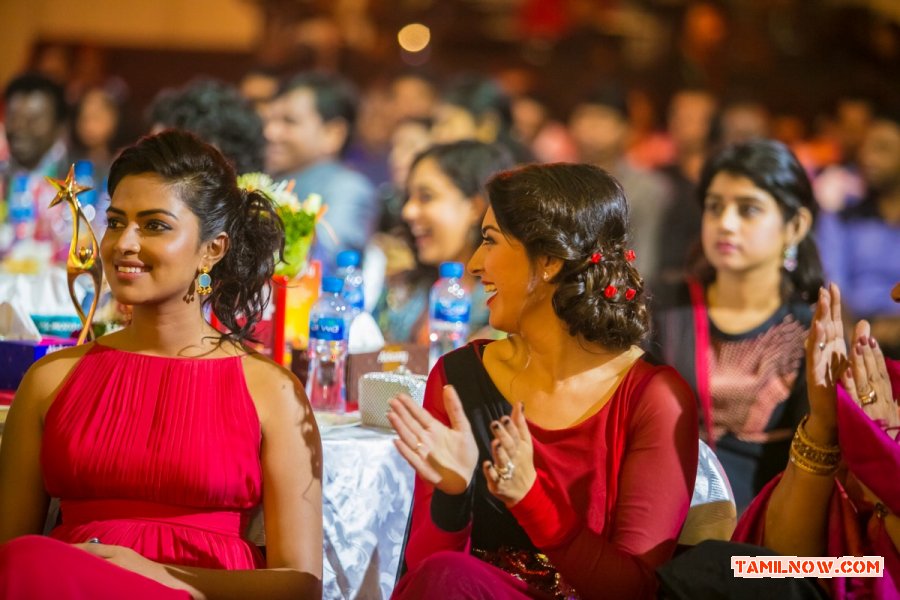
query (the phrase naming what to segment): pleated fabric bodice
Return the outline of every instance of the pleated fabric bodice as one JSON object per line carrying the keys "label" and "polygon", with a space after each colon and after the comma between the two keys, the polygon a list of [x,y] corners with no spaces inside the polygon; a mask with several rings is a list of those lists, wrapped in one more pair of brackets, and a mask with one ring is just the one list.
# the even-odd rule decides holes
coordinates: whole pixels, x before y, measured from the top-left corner
{"label": "pleated fabric bodice", "polygon": [[258,416],[245,382],[241,357],[207,359],[158,357],[123,351],[95,344],[77,364],[46,414],[41,454],[44,483],[49,495],[60,498],[62,521],[49,535],[72,544],[96,537],[103,543],[126,546],[155,561],[169,564],[230,569],[253,569],[264,565],[258,549],[240,537],[252,510],[261,503],[262,485],[260,457],[261,432]]}

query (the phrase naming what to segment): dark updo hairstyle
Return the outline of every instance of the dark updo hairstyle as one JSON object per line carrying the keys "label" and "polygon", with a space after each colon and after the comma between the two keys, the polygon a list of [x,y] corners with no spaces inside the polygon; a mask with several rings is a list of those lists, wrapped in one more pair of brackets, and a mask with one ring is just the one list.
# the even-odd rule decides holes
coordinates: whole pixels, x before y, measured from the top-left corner
{"label": "dark updo hairstyle", "polygon": [[[754,140],[727,147],[708,159],[704,166],[698,186],[697,196],[702,208],[709,187],[715,176],[721,172],[750,179],[754,185],[770,194],[776,201],[786,223],[795,218],[801,208],[807,208],[815,219],[817,206],[811,184],[805,170],[791,150],[781,142],[770,140]],[[798,245],[797,266],[792,272],[782,268],[782,300],[790,301],[814,302],[823,283],[823,270],[811,229]],[[715,272],[704,258],[694,270],[704,284],[714,280]]]}
{"label": "dark updo hairstyle", "polygon": [[550,282],[557,285],[552,302],[555,313],[566,325],[569,333],[612,350],[623,350],[638,342],[648,330],[648,315],[643,296],[643,280],[627,257],[628,205],[621,185],[606,171],[590,165],[561,163],[528,166],[499,174],[488,183],[490,203],[502,232],[523,244],[531,261],[546,256],[562,260],[562,268]]}
{"label": "dark updo hairstyle", "polygon": [[238,343],[250,338],[252,329],[259,320],[268,301],[267,285],[273,274],[277,256],[281,259],[284,246],[284,229],[271,200],[260,191],[248,192],[237,187],[235,170],[216,148],[185,131],[170,128],[156,135],[144,137],[134,145],[124,149],[111,166],[108,183],[109,195],[113,196],[119,183],[127,176],[152,173],[165,180],[199,220],[201,242],[209,241],[223,231],[229,235],[229,250],[210,272],[213,281],[211,294],[204,298],[217,318],[228,330],[222,337]]}

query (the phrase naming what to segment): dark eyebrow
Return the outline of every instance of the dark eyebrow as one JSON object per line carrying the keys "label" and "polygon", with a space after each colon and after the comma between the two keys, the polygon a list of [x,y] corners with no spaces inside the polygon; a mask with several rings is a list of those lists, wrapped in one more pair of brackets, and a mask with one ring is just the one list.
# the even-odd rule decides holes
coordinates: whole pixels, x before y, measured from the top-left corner
{"label": "dark eyebrow", "polygon": [[[155,214],[163,214],[167,215],[176,220],[179,218],[173,213],[169,211],[162,209],[149,209],[137,213],[137,217],[144,217],[149,216]],[[111,207],[106,208],[107,213],[113,213],[125,216],[125,211],[117,208]]]}
{"label": "dark eyebrow", "polygon": [[[750,195],[738,195],[733,198],[739,202],[744,202],[763,203],[764,199],[756,196]],[[723,195],[713,192],[709,192],[705,195],[705,199],[710,199],[719,200],[723,198]]]}
{"label": "dark eyebrow", "polygon": [[492,225],[489,225],[482,227],[482,235],[483,235],[492,230],[498,233],[498,234],[502,234],[498,228]]}
{"label": "dark eyebrow", "polygon": [[744,202],[763,203],[764,199],[756,196],[746,195],[741,195],[736,197],[736,200]]}

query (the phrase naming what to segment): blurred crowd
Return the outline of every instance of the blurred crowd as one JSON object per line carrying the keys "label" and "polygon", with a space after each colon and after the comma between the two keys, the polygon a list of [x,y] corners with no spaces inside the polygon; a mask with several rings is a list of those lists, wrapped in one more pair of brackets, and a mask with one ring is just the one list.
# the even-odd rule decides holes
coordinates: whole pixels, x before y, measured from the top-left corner
{"label": "blurred crowd", "polygon": [[[520,163],[583,162],[602,167],[620,180],[630,204],[631,237],[639,269],[657,305],[666,303],[667,288],[683,279],[698,259],[702,203],[696,192],[703,162],[721,149],[748,140],[769,138],[783,141],[798,158],[814,183],[817,212],[813,233],[818,242],[827,279],[842,286],[848,320],[866,318],[888,353],[896,356],[900,343],[900,308],[888,300],[890,286],[900,278],[900,108],[885,97],[836,84],[827,111],[812,115],[786,113],[756,93],[717,82],[715,62],[703,58],[716,48],[691,48],[687,35],[679,68],[689,74],[668,80],[665,101],[659,101],[658,85],[636,85],[611,77],[588,84],[562,113],[558,102],[520,69],[508,69],[489,75],[470,72],[440,79],[424,68],[408,67],[363,88],[339,73],[315,70],[286,73],[259,68],[245,73],[236,85],[204,77],[159,91],[140,119],[134,116],[126,85],[118,78],[82,87],[38,71],[24,72],[6,85],[0,146],[0,184],[8,222],[13,195],[25,189],[35,200],[36,236],[68,247],[66,218],[46,208],[53,191],[43,176],[63,177],[72,161],[90,161],[98,193],[94,227],[102,233],[105,176],[118,149],[145,134],[173,127],[190,130],[219,148],[241,173],[265,172],[277,180],[293,179],[298,197],[321,194],[328,211],[319,223],[312,254],[329,273],[340,250],[358,249],[369,266],[367,288],[378,292],[367,300],[389,341],[421,341],[425,335],[424,298],[442,261],[466,262],[481,241],[478,228],[486,207],[483,186],[493,173]],[[700,40],[715,38],[715,16],[700,11],[692,18]],[[15,237],[6,229],[0,244],[8,253]],[[474,320],[487,310],[476,306]]]}
{"label": "blurred crowd", "polygon": [[[495,345],[541,344],[540,328],[553,329],[596,362],[584,340],[636,357],[646,350],[683,376],[698,400],[700,433],[730,481],[727,539],[739,514],[745,515],[733,539],[767,546],[787,555],[821,555],[838,556],[860,553],[830,545],[840,529],[825,521],[825,507],[851,502],[864,518],[842,520],[852,537],[892,543],[868,552],[896,560],[900,526],[897,490],[873,486],[891,479],[852,455],[852,423],[837,436],[837,423],[856,414],[858,439],[881,439],[873,455],[895,456],[900,417],[890,383],[900,352],[900,95],[888,84],[857,87],[843,74],[823,89],[785,82],[798,67],[788,62],[763,85],[761,66],[734,60],[722,14],[707,1],[687,9],[677,49],[644,72],[592,71],[597,57],[585,56],[585,76],[564,89],[524,68],[490,69],[440,76],[424,67],[411,66],[361,79],[340,68],[252,69],[225,81],[204,76],[156,92],[151,102],[136,112],[126,82],[114,78],[95,83],[66,79],[42,63],[12,79],[4,88],[0,142],[0,256],[4,268],[41,245],[51,249],[37,262],[65,262],[73,233],[69,210],[49,205],[57,190],[46,178],[63,179],[74,162],[78,179],[96,190],[82,201],[99,239],[106,227],[107,177],[118,151],[146,135],[176,129],[189,131],[218,149],[238,174],[261,173],[289,187],[301,201],[316,194],[322,203],[309,256],[325,275],[337,274],[348,249],[361,256],[365,308],[389,344],[429,345],[429,295],[445,262],[469,265],[461,279],[472,298],[468,331],[473,339],[509,337]],[[677,457],[691,478],[696,456],[692,426],[678,428],[686,444],[662,456]],[[666,497],[648,486],[648,507],[632,513],[656,516]],[[887,53],[900,65],[900,32],[889,27]],[[535,268],[542,256],[569,265],[554,274]],[[253,234],[236,245],[238,252],[277,235]],[[839,387],[825,366],[850,363]],[[534,352],[517,368],[524,373],[542,353]],[[509,481],[514,464],[510,461],[495,481]],[[781,103],[773,91],[804,96]],[[568,379],[549,388],[569,395]],[[852,477],[837,468],[842,451]],[[650,428],[651,447],[666,436]],[[409,439],[410,454],[424,445]],[[593,186],[579,187],[586,172]],[[526,312],[541,302],[546,312]],[[547,415],[564,404],[552,401]],[[573,355],[560,351],[560,365]]]}

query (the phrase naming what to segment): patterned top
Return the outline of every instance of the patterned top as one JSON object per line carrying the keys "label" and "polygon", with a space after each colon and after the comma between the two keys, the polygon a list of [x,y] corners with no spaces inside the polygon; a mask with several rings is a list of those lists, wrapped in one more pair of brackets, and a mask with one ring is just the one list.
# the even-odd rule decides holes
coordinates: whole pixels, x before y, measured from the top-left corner
{"label": "patterned top", "polygon": [[775,411],[790,395],[798,376],[798,372],[804,353],[803,344],[808,330],[784,306],[764,323],[750,331],[732,336],[722,332],[710,321],[711,346],[709,352],[710,389],[713,402],[713,433],[717,440],[729,432],[742,441],[760,443],[787,439],[793,434],[792,428],[767,429]]}
{"label": "patterned top", "polygon": [[[811,306],[800,302],[787,302],[759,326],[738,334],[726,334],[709,321],[709,345],[706,350],[712,413],[712,427],[716,453],[728,476],[739,512],[744,509],[769,480],[783,469],[787,461],[791,436],[808,408],[805,379],[802,375],[805,363],[804,342],[812,316]],[[670,305],[653,310],[653,339],[648,348],[664,362],[671,365],[697,390],[696,335],[693,310],[686,287],[682,285],[658,295],[670,300]]]}

